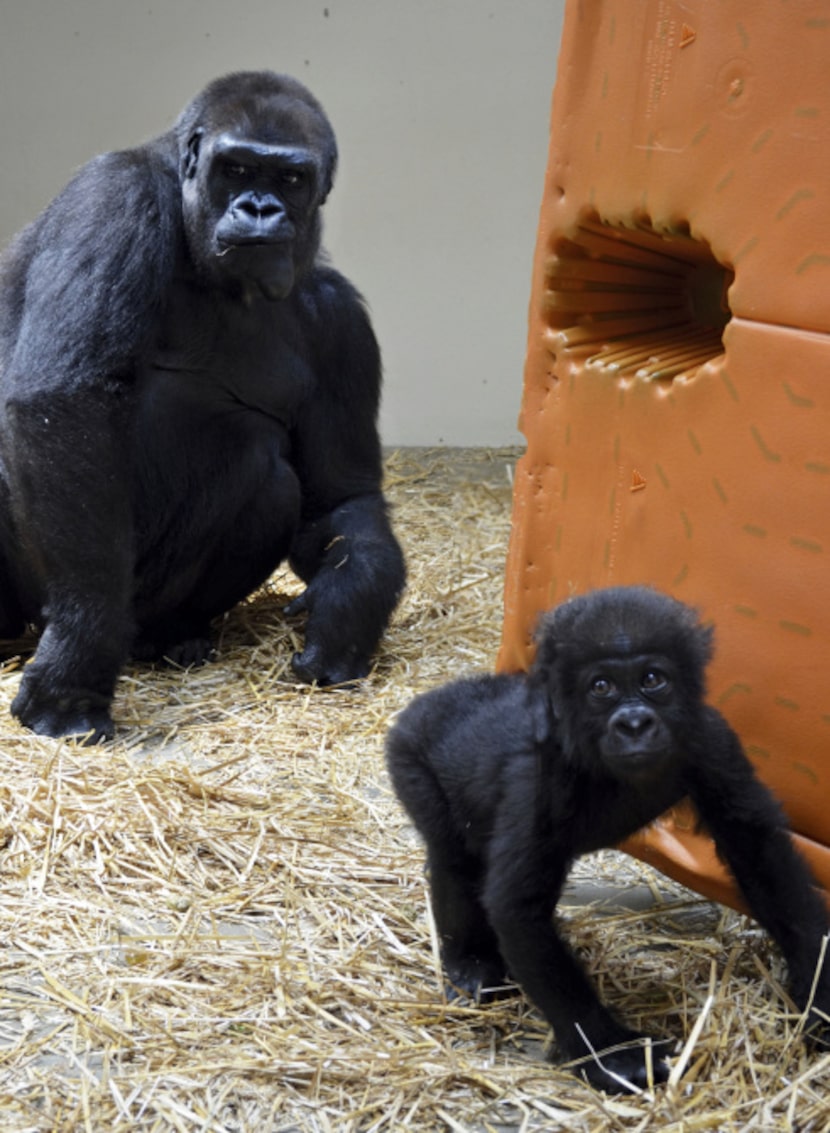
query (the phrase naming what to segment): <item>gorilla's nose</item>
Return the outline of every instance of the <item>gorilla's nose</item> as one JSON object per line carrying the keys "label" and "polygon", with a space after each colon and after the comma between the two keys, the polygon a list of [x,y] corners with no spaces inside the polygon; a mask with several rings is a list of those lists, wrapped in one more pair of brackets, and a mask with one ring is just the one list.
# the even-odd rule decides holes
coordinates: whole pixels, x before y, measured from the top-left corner
{"label": "gorilla's nose", "polygon": [[277,201],[272,198],[250,195],[244,198],[238,199],[235,203],[235,210],[254,220],[263,220],[271,218],[281,211],[281,207]]}
{"label": "gorilla's nose", "polygon": [[639,705],[633,705],[618,709],[612,720],[612,727],[619,733],[627,738],[641,738],[649,732],[655,725],[655,715],[649,708]]}

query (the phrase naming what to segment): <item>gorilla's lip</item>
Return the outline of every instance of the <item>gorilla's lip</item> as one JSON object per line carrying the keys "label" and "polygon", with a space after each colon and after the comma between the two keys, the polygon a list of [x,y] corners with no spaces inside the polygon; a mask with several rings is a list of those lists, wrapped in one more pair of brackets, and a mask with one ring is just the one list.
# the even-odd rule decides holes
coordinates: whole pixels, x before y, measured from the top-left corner
{"label": "gorilla's lip", "polygon": [[278,238],[259,233],[248,235],[241,235],[223,239],[220,243],[220,253],[236,248],[285,246],[289,245],[291,241],[283,238]]}
{"label": "gorilla's lip", "polygon": [[641,748],[625,750],[605,750],[603,754],[613,772],[621,775],[659,773],[666,761],[672,758],[672,752],[664,748],[655,749]]}
{"label": "gorilla's lip", "polygon": [[649,746],[636,746],[632,743],[626,744],[622,742],[605,741],[601,738],[599,743],[600,749],[603,753],[611,757],[625,760],[638,761],[657,758],[664,758],[673,754],[673,750],[671,746],[664,744]]}
{"label": "gorilla's lip", "polygon": [[620,758],[626,765],[640,766],[663,761],[670,757],[671,753],[664,748],[658,749],[637,749],[621,753]]}

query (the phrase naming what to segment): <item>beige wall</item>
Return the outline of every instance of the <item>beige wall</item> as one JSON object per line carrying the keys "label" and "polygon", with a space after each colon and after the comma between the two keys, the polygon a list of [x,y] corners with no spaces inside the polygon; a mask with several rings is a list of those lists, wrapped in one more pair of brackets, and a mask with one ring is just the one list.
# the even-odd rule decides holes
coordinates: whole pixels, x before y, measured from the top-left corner
{"label": "beige wall", "polygon": [[126,0],[0,0],[0,240],[4,242],[41,209],[77,166],[99,151],[137,143],[166,128],[184,104],[209,79],[228,70],[267,67],[293,74],[311,87],[333,119],[341,150],[340,178],[326,209],[326,244],[338,266],[366,293],[384,352],[386,380],[381,428],[387,444],[499,444],[516,442],[532,255],[546,156],[548,120],[564,0]]}

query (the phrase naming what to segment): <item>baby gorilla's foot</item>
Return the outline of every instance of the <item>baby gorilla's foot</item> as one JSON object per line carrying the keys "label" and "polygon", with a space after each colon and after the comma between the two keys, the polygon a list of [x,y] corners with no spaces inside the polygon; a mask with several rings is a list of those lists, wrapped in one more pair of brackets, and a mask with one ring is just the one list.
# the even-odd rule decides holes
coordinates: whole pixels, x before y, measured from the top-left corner
{"label": "baby gorilla's foot", "polygon": [[503,963],[499,958],[483,957],[466,957],[460,960],[445,963],[445,974],[447,978],[446,994],[448,1001],[467,999],[476,1004],[489,1001],[503,993],[506,978]]}

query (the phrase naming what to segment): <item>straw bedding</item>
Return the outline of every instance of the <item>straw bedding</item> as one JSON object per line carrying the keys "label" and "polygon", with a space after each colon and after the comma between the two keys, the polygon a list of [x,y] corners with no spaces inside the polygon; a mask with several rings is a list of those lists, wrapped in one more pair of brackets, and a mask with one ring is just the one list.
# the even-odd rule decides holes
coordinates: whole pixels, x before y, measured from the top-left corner
{"label": "straw bedding", "polygon": [[10,659],[0,681],[0,836],[2,967],[0,998],[0,1124],[4,1130],[358,1131],[383,1130],[818,1130],[830,1128],[830,1060],[804,1055],[782,990],[780,959],[752,922],[707,903],[620,854],[599,854],[578,865],[565,916],[605,998],[634,1022],[676,1037],[682,1078],[643,1097],[605,1098],[549,1063],[549,1030],[518,994],[481,1010],[443,1003],[418,842],[391,794],[383,767],[382,741],[390,718],[417,692],[465,672],[491,667],[498,643],[513,451],[421,452],[391,454],[386,479],[410,565],[410,586],[371,675],[357,690],[320,691],[297,686],[286,668],[295,642],[279,611],[298,585],[286,572],[224,621],[218,661],[188,674],[132,667],[118,684],[116,741],[93,750],[27,735],[7,715],[22,661]]}

